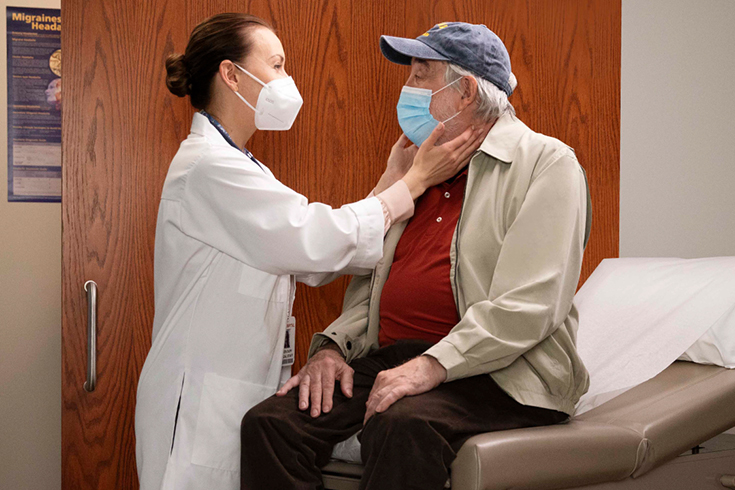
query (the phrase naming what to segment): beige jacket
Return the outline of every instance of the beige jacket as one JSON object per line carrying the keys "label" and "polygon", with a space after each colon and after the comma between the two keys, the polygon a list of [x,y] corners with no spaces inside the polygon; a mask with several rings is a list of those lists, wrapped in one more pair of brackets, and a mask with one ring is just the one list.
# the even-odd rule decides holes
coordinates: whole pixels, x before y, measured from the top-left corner
{"label": "beige jacket", "polygon": [[[591,221],[589,194],[585,175],[572,150],[558,140],[534,132],[512,115],[504,115],[493,127],[470,163],[464,202],[452,243],[450,280],[461,320],[446,337],[426,351],[447,369],[447,381],[488,373],[510,395],[522,404],[547,408],[572,414],[576,403],[589,387],[588,374],[575,348],[578,314],[573,302]],[[309,357],[330,340],[337,342],[348,362],[378,348],[381,291],[389,274],[396,246],[406,225],[404,221],[393,227],[385,237],[383,257],[371,275],[354,277],[345,295],[342,315],[324,331],[313,336]]]}

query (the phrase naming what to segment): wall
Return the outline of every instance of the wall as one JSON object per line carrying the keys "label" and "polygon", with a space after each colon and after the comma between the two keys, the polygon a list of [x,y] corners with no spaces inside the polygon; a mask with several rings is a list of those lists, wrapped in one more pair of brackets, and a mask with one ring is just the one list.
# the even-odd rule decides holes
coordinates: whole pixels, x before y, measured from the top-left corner
{"label": "wall", "polygon": [[622,48],[620,256],[673,256],[686,258],[735,254],[735,29],[735,0],[624,0],[622,18]]}
{"label": "wall", "polygon": [[60,0],[15,0],[1,3],[3,18],[0,29],[0,78],[3,82],[0,93],[0,214],[0,489],[51,490],[60,488],[61,468],[60,378],[61,374],[61,303],[60,299],[61,251],[61,232],[60,203],[7,203],[7,134],[6,37],[5,6],[59,8]]}

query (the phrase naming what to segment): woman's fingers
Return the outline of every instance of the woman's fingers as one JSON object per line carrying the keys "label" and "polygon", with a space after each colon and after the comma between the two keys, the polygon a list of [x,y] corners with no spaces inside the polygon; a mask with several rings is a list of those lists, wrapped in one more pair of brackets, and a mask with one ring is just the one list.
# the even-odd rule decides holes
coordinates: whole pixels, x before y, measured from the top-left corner
{"label": "woman's fingers", "polygon": [[442,147],[449,151],[454,151],[460,148],[465,144],[472,139],[474,131],[472,127],[468,127],[468,128],[455,138],[443,144]]}
{"label": "woman's fingers", "polygon": [[431,149],[436,143],[436,142],[441,136],[444,132],[445,126],[440,122],[434,129],[427,139],[422,143],[421,147],[424,148]]}
{"label": "woman's fingers", "polygon": [[477,150],[484,140],[484,136],[482,131],[478,131],[476,135],[458,150],[458,162],[463,162]]}

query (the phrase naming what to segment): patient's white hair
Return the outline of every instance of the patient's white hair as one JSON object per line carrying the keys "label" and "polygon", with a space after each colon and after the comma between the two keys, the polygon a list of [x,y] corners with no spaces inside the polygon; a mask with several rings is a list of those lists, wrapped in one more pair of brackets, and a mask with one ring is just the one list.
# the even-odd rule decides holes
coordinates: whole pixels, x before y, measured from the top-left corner
{"label": "patient's white hair", "polygon": [[[451,63],[447,63],[445,75],[445,82],[449,83],[461,77],[470,76],[474,78],[477,82],[477,104],[475,109],[475,113],[477,117],[484,121],[494,121],[508,112],[515,117],[515,109],[509,101],[506,93],[491,82],[457,65]],[[517,80],[511,72],[509,83],[513,90],[517,85]],[[462,91],[461,84],[456,84],[451,87],[460,92]]]}

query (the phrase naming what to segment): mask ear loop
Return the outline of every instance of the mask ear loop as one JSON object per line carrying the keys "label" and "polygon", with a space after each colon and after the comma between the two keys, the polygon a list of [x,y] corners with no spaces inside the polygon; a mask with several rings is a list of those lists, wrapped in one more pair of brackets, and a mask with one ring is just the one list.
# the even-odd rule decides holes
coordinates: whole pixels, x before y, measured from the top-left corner
{"label": "mask ear loop", "polygon": [[[248,71],[243,68],[237,64],[233,62],[234,65],[239,69],[249,76],[254,80],[260,84],[265,88],[268,87],[263,82]],[[258,113],[257,109],[250,104],[236,89],[234,93],[249,107],[256,113]]]}
{"label": "mask ear loop", "polygon": [[453,84],[457,82],[463,78],[464,77],[460,77],[451,82],[447,84],[443,87],[439,89],[431,94],[432,96],[440,92],[448,87]]}
{"label": "mask ear loop", "polygon": [[[440,89],[435,92],[432,93],[432,96],[440,92],[451,85],[462,79],[464,77],[460,77],[449,83]],[[464,109],[462,109],[449,118],[442,121],[442,125],[443,124],[453,119],[459,115]]]}

